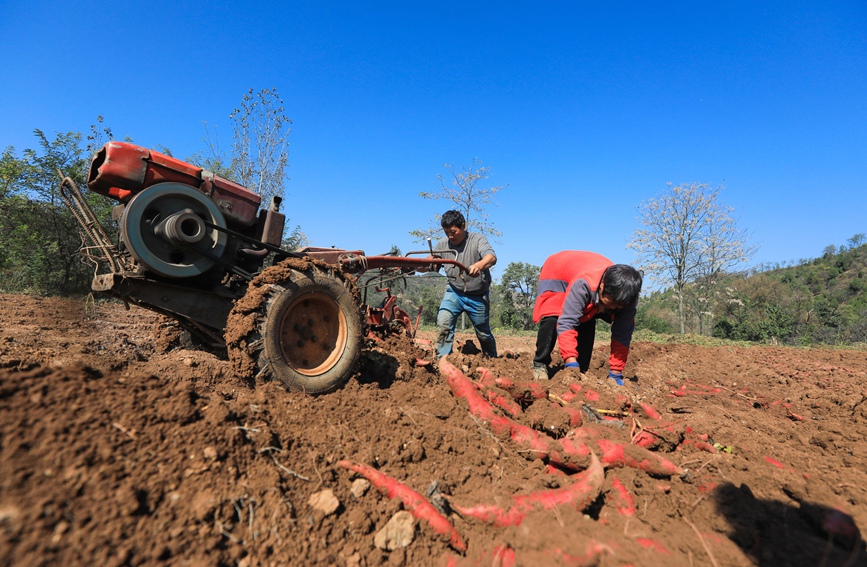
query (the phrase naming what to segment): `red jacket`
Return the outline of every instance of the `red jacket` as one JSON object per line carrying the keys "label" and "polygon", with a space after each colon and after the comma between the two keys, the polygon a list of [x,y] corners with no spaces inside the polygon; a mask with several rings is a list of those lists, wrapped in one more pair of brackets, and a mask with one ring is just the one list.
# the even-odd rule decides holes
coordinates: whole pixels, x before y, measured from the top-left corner
{"label": "red jacket", "polygon": [[[542,266],[539,279],[538,290],[533,316],[536,324],[545,316],[558,316],[558,345],[562,359],[577,357],[577,329],[579,324],[588,321],[597,314],[599,301],[598,290],[604,271],[614,263],[600,254],[584,251],[562,251],[549,257]],[[622,372],[628,357],[629,347],[634,329],[634,320],[637,303],[612,312],[612,336],[609,366],[612,371]]]}

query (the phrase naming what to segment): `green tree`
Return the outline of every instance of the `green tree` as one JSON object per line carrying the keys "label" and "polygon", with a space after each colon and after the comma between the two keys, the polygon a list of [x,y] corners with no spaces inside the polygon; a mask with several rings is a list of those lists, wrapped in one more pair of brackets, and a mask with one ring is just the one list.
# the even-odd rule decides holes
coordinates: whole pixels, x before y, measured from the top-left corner
{"label": "green tree", "polygon": [[866,238],[864,233],[858,233],[847,239],[851,249],[857,248],[864,244]]}
{"label": "green tree", "polygon": [[500,308],[500,323],[507,327],[525,330],[531,329],[534,325],[532,316],[536,298],[540,267],[522,262],[510,262],[506,268],[501,278],[499,289],[503,304]]}
{"label": "green tree", "polygon": [[88,290],[92,269],[82,264],[78,251],[82,245],[77,222],[62,202],[60,196],[58,171],[62,171],[80,184],[84,182],[90,157],[82,147],[83,136],[77,132],[59,133],[52,140],[39,129],[34,131],[38,145],[33,149],[24,149],[21,159],[15,156],[14,148],[7,148],[3,153],[0,168],[0,185],[4,194],[0,198],[0,239],[2,280],[7,291],[68,294]]}

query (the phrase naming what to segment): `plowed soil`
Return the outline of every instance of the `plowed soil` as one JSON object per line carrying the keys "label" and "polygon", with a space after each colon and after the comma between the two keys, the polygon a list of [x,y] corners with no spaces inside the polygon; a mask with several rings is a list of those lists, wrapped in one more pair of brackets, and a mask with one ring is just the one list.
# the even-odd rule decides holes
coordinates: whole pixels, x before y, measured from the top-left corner
{"label": "plowed soil", "polygon": [[[599,345],[587,375],[559,369],[545,385],[550,396],[513,405],[513,422],[534,428],[550,447],[583,444],[606,463],[602,484],[592,485],[586,474],[511,439],[495,419],[470,415],[467,401],[455,397],[427,346],[397,334],[368,342],[357,373],[340,391],[316,397],[287,392],[277,384],[235,377],[225,356],[187,347],[172,324],[146,311],[117,304],[0,294],[0,565],[241,565],[465,565],[818,566],[867,565],[863,534],[867,521],[867,352],[850,350],[633,344],[623,389],[606,380],[607,345]],[[467,335],[459,335],[450,362],[487,392],[514,399],[491,383],[494,377],[531,382],[532,338],[499,337],[500,359],[483,359]],[[386,525],[408,505],[364,484],[341,460],[373,467],[439,505],[460,540],[436,532],[427,521],[412,518],[403,531],[386,532]],[[498,527],[456,510],[482,505],[512,508],[512,525]],[[570,502],[552,503],[570,487],[581,495]]]}

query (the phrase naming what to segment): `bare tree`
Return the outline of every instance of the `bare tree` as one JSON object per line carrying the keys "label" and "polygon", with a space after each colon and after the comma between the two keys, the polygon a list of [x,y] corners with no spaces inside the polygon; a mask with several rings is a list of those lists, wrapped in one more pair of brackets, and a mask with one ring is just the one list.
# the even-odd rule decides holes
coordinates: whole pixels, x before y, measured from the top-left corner
{"label": "bare tree", "polygon": [[201,140],[205,143],[205,149],[195,153],[185,160],[192,163],[217,175],[230,179],[235,180],[235,175],[232,169],[232,157],[224,152],[220,146],[219,131],[218,127],[215,123],[212,130],[206,122],[202,120],[202,123],[205,133]]}
{"label": "bare tree", "polygon": [[[462,167],[460,171],[456,170],[453,164],[443,164],[448,171],[448,175],[438,174],[437,179],[442,190],[435,192],[421,192],[420,196],[425,199],[439,200],[444,199],[453,202],[453,209],[461,212],[466,220],[468,229],[496,238],[502,235],[489,220],[485,208],[492,203],[494,195],[508,186],[480,187],[479,183],[490,178],[490,166],[483,166],[479,158],[473,158],[471,167]],[[420,228],[409,233],[419,241],[423,241],[439,233],[441,229],[438,223],[441,214],[436,214],[435,223],[427,228]]]}
{"label": "bare tree", "polygon": [[256,93],[252,88],[243,96],[240,108],[234,109],[230,116],[234,124],[232,149],[231,170],[235,181],[260,195],[264,203],[269,203],[272,196],[283,197],[286,179],[285,171],[288,164],[288,139],[292,122],[285,113],[283,102],[275,88],[263,89]]}
{"label": "bare tree", "polygon": [[684,294],[685,285],[702,279],[706,284],[723,271],[750,258],[754,250],[746,246],[746,234],[736,228],[730,209],[717,200],[722,187],[711,189],[707,184],[673,185],[669,183],[669,189],[660,196],[643,201],[639,207],[639,222],[643,228],[637,229],[627,247],[634,249],[638,258],[638,266],[648,274],[649,278],[660,283],[673,286],[677,297],[680,332],[685,333]]}
{"label": "bare tree", "polygon": [[733,216],[734,209],[717,201],[717,197],[720,189],[717,189],[704,220],[699,246],[702,260],[698,266],[697,287],[697,294],[701,308],[698,313],[700,334],[711,334],[713,329],[714,307],[719,293],[722,276],[737,266],[751,260],[758,247],[746,245],[750,236],[747,230],[738,228],[737,221]]}
{"label": "bare tree", "polygon": [[187,160],[219,175],[226,177],[259,194],[263,203],[268,204],[273,196],[284,197],[289,148],[288,136],[291,132],[291,121],[285,113],[284,107],[276,88],[264,89],[256,92],[251,88],[243,95],[240,107],[233,109],[229,117],[233,122],[231,152],[229,156],[221,149],[217,125],[212,130],[203,121],[205,149],[190,156]]}
{"label": "bare tree", "polygon": [[[291,131],[291,121],[285,113],[284,107],[276,88],[264,89],[256,92],[251,88],[244,94],[240,107],[233,110],[229,117],[233,122],[231,154],[227,154],[221,149],[217,125],[212,130],[203,121],[205,149],[190,156],[187,160],[216,174],[230,179],[259,194],[264,204],[269,205],[272,197],[284,198],[288,160],[288,137]],[[297,225],[292,229],[287,226],[280,246],[288,251],[307,244],[307,237]]]}

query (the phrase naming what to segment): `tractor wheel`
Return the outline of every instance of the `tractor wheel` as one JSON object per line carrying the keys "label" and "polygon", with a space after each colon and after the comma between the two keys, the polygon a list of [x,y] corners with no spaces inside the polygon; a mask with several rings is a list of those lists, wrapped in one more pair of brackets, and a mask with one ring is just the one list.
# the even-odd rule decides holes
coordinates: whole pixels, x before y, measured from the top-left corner
{"label": "tractor wheel", "polygon": [[[269,270],[282,269],[289,277],[281,277],[279,283],[264,283],[258,287],[264,291],[253,318],[254,327],[240,343],[258,369],[258,376],[269,376],[281,382],[289,391],[301,391],[313,394],[323,393],[339,388],[348,380],[359,358],[362,345],[362,319],[360,310],[347,283],[323,269],[311,265],[302,271],[278,265],[262,273],[267,282]],[[233,341],[227,341],[231,350]]]}

